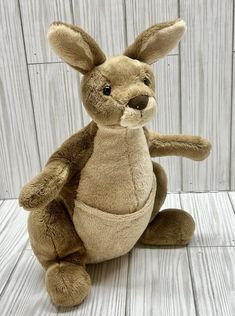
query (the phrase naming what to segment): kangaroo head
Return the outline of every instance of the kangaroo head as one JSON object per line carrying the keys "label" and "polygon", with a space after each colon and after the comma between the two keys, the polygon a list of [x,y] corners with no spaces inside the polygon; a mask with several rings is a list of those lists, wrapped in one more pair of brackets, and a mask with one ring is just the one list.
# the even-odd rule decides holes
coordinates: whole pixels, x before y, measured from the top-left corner
{"label": "kangaroo head", "polygon": [[59,56],[69,65],[80,72],[84,75],[81,82],[81,91],[83,103],[88,113],[97,124],[108,126],[118,126],[132,128],[137,128],[146,124],[154,115],[156,107],[154,76],[150,66],[154,62],[163,57],[178,44],[186,28],[185,22],[178,19],[174,21],[154,25],[143,32],[135,39],[134,43],[127,48],[122,56],[107,58],[95,41],[95,40],[79,27],[60,22],[56,22],[51,25],[48,34],[48,38],[52,47]]}

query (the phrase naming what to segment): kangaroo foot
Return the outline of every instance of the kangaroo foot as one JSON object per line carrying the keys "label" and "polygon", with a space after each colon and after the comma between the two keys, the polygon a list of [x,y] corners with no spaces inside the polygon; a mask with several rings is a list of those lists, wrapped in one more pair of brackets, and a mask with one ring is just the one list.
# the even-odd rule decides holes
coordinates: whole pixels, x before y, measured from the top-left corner
{"label": "kangaroo foot", "polygon": [[170,245],[184,245],[188,244],[192,237],[195,229],[195,223],[191,215],[183,210],[175,209],[167,209],[158,213],[153,221],[149,224],[141,237],[139,241],[144,244],[149,245],[161,246]]}
{"label": "kangaroo foot", "polygon": [[78,265],[71,263],[62,261],[62,262],[54,264],[47,269],[46,276],[46,284],[47,290],[54,304],[62,306],[74,306],[80,304],[85,298],[88,294],[91,284],[90,277],[83,266]]}

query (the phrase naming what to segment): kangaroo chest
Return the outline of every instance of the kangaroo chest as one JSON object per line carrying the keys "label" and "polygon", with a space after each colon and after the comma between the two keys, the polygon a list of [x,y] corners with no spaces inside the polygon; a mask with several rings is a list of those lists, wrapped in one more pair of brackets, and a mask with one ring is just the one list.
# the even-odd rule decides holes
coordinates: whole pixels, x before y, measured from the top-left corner
{"label": "kangaroo chest", "polygon": [[103,128],[98,130],[94,142],[94,150],[89,160],[81,172],[79,186],[77,192],[77,201],[81,201],[90,206],[109,213],[118,214],[126,214],[135,212],[142,208],[146,202],[152,189],[153,179],[153,169],[148,147],[144,133],[143,128],[135,129],[117,129]]}

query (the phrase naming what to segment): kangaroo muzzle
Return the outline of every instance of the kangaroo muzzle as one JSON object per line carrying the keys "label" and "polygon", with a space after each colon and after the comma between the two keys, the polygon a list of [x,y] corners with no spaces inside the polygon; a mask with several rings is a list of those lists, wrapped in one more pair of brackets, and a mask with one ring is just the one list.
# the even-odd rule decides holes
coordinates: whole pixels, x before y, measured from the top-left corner
{"label": "kangaroo muzzle", "polygon": [[154,117],[156,110],[157,105],[154,97],[150,97],[145,95],[141,95],[131,99],[126,106],[122,116],[121,115],[120,124],[122,127],[136,128],[143,126],[150,120]]}
{"label": "kangaroo muzzle", "polygon": [[129,100],[131,101],[128,102],[128,106],[131,108],[138,110],[144,110],[146,107],[148,103],[149,97],[145,95],[140,95],[138,96],[137,96]]}

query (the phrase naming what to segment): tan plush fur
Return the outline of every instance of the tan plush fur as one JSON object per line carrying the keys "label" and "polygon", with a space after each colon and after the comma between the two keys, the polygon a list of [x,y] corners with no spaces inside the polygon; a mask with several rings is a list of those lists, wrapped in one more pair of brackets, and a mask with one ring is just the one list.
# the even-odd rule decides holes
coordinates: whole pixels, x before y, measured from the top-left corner
{"label": "tan plush fur", "polygon": [[186,25],[184,21],[179,19],[172,21],[163,23],[155,25],[146,30],[138,36],[133,44],[128,47],[124,53],[126,56],[151,64],[157,61],[158,59],[163,57],[177,45],[180,40],[186,29]]}
{"label": "tan plush fur", "polygon": [[132,45],[127,48],[124,55],[107,59],[95,41],[79,27],[60,22],[52,23],[48,33],[48,39],[53,49],[64,61],[84,75],[81,84],[81,96],[85,107],[93,121],[80,131],[69,138],[49,159],[43,171],[23,187],[18,201],[24,208],[31,211],[29,216],[28,227],[30,239],[34,253],[46,271],[46,287],[53,302],[58,305],[69,306],[80,304],[88,294],[90,286],[90,279],[85,269],[85,264],[107,260],[128,252],[138,240],[144,244],[155,245],[183,245],[189,242],[192,237],[195,225],[191,216],[184,211],[175,209],[159,212],[167,193],[167,177],[162,167],[150,158],[171,155],[186,157],[195,160],[203,160],[210,154],[211,144],[201,137],[188,135],[161,135],[143,127],[153,117],[157,107],[155,95],[154,76],[149,65],[163,57],[178,43],[186,28],[182,19],[154,25],[139,35]]}
{"label": "tan plush fur", "polygon": [[[118,56],[106,60],[104,63],[97,67],[90,73],[83,77],[81,84],[82,98],[85,108],[94,121],[100,125],[111,126],[115,125],[120,126],[120,122],[125,113],[126,107],[130,99],[131,99],[139,95],[146,95],[150,97],[154,97],[154,77],[150,66],[137,60],[133,60],[125,56]],[[136,123],[136,127],[143,126],[150,117],[149,112],[153,115],[156,104],[151,101],[149,106],[142,112],[142,116],[140,119],[140,111],[134,110],[138,119]],[[102,90],[106,84],[111,84],[112,90],[111,96],[104,96]],[[146,75],[150,81],[150,86],[143,85],[143,81]]]}
{"label": "tan plush fur", "polygon": [[69,166],[62,161],[53,161],[44,168],[43,172],[31,180],[22,190],[20,194],[19,201],[25,208],[29,210],[33,210],[34,208],[43,207],[45,206],[55,198],[57,197],[58,191],[59,193],[67,181],[69,174]]}
{"label": "tan plush fur", "polygon": [[63,258],[64,261],[68,260],[74,263],[83,264],[84,262],[85,249],[81,240],[76,232],[72,221],[61,200],[58,199],[51,202],[45,207],[36,209],[30,213],[28,224],[28,229],[32,248],[41,264],[46,268],[58,261],[58,258]]}
{"label": "tan plush fur", "polygon": [[104,211],[97,208],[91,207],[79,200],[75,202],[75,208],[73,220],[76,229],[83,241],[86,252],[86,263],[95,263],[111,259],[125,254],[131,250],[144,231],[148,224],[153,210],[154,199],[156,192],[156,181],[154,176],[153,178],[151,192],[149,193],[144,205],[142,207],[136,208],[135,212],[123,214],[121,217],[119,213],[115,214]]}
{"label": "tan plush fur", "polygon": [[152,213],[150,220],[150,222],[154,219],[156,215],[159,211],[165,200],[167,193],[167,177],[165,172],[161,165],[155,162],[153,162],[153,172],[154,172],[157,184],[157,189],[155,197],[154,205]]}
{"label": "tan plush fur", "polygon": [[157,214],[153,221],[150,223],[141,237],[140,242],[144,244],[151,245],[164,246],[183,245],[187,244],[192,237],[194,232],[195,226],[194,220],[190,214],[182,210],[169,209],[165,209]]}
{"label": "tan plush fur", "polygon": [[151,144],[149,149],[152,157],[171,156],[181,156],[195,160],[199,161],[207,158],[210,152],[211,148],[211,144],[207,140],[202,138],[198,136],[184,135],[161,135],[151,131],[149,134],[150,142]]}
{"label": "tan plush fur", "polygon": [[72,306],[80,304],[85,298],[88,294],[90,289],[91,283],[90,276],[82,266],[68,262],[61,262],[50,266],[46,272],[46,277],[45,281],[48,292],[53,302],[58,305],[67,306]]}
{"label": "tan plush fur", "polygon": [[59,54],[62,59],[72,67],[84,74],[88,72],[98,65],[103,63],[105,60],[105,55],[92,38],[85,32],[80,28],[76,26],[72,25],[64,24],[61,22],[54,22],[50,28],[48,34],[48,39],[51,45],[55,51]]}
{"label": "tan plush fur", "polygon": [[149,153],[147,142],[142,128],[135,129],[115,128],[100,127],[97,132],[94,142],[94,147],[92,155],[80,174],[80,180],[77,195],[77,199],[93,207],[110,213],[119,214],[125,214],[134,212],[143,207],[151,191],[153,180],[153,171],[152,162]]}

